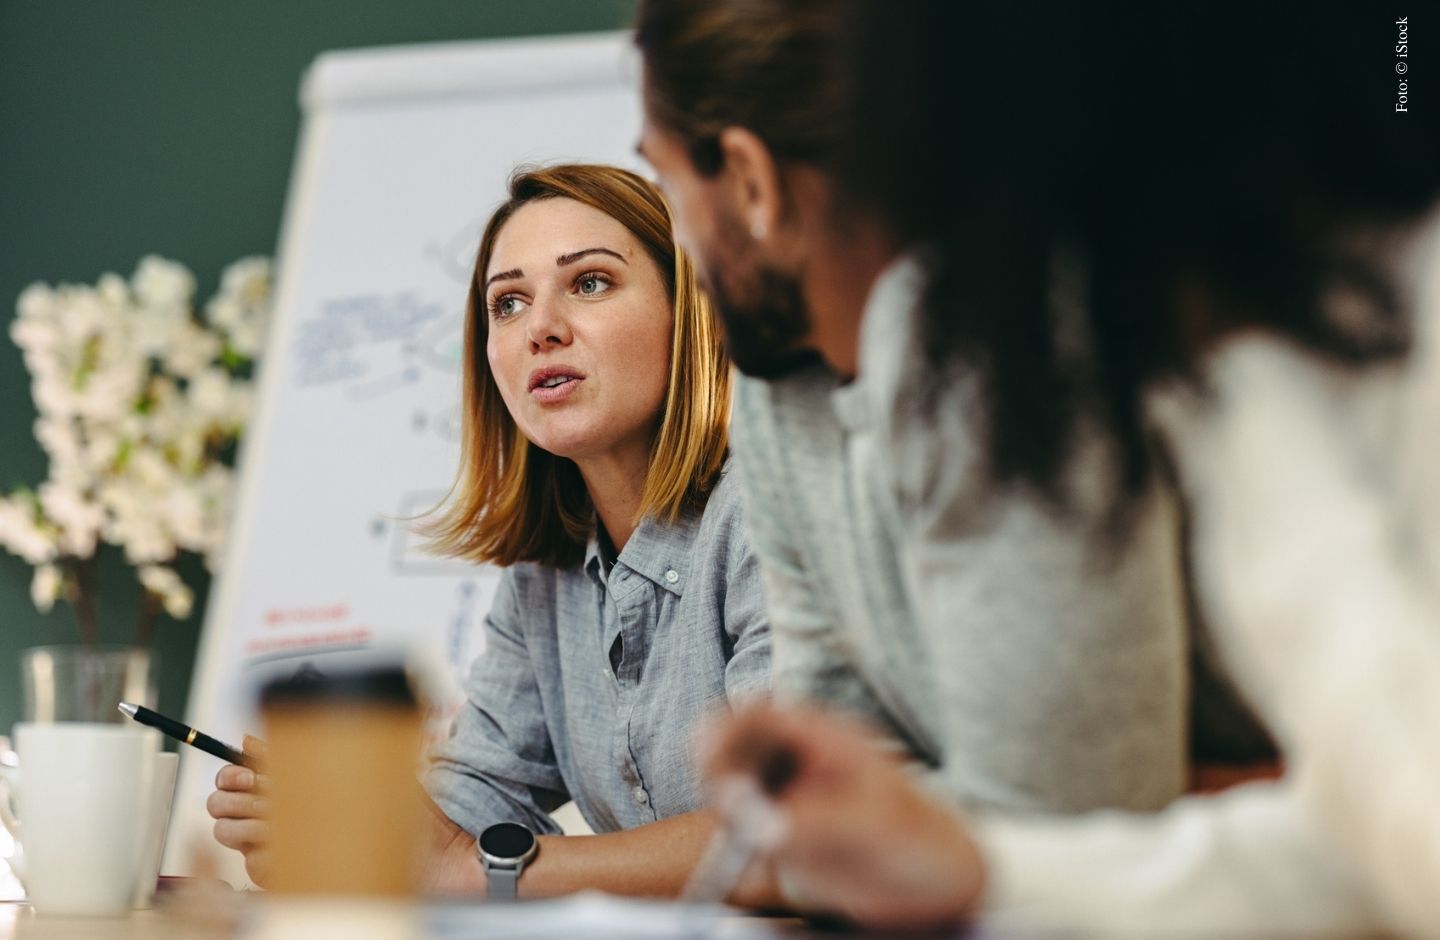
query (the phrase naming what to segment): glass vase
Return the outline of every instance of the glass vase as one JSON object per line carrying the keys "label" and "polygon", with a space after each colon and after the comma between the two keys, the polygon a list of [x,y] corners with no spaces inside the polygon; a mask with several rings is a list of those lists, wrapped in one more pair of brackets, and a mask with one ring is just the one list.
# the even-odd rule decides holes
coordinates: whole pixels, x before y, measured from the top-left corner
{"label": "glass vase", "polygon": [[105,723],[129,721],[116,707],[122,701],[154,708],[157,698],[157,655],[151,650],[139,647],[66,645],[29,648],[21,653],[24,720],[35,722],[92,722]]}

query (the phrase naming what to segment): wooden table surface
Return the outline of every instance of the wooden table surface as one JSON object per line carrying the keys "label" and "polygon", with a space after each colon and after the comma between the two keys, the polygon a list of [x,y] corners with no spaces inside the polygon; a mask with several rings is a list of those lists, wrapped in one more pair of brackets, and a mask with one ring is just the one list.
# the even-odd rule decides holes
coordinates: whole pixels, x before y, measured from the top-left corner
{"label": "wooden table surface", "polygon": [[139,910],[115,917],[39,916],[26,902],[0,902],[0,940],[207,940],[231,936],[231,930],[200,921],[175,916],[170,912],[158,910]]}

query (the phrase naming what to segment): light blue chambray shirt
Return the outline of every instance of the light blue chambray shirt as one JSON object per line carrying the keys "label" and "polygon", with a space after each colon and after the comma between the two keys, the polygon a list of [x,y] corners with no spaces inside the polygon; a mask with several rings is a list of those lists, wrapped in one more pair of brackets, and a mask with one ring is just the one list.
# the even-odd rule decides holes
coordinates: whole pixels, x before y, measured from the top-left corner
{"label": "light blue chambray shirt", "polygon": [[757,566],[745,533],[737,482],[727,467],[704,509],[682,515],[674,524],[643,519],[607,575],[593,535],[581,566],[563,570],[526,562],[506,569],[486,623],[486,645],[466,681],[467,699],[456,716],[448,740],[434,747],[424,781],[431,795],[451,819],[473,835],[495,822],[516,821],[544,834],[560,831],[548,814],[571,798],[597,833],[621,830],[700,808],[703,802],[691,752],[696,720],[733,700],[769,691],[771,641]]}

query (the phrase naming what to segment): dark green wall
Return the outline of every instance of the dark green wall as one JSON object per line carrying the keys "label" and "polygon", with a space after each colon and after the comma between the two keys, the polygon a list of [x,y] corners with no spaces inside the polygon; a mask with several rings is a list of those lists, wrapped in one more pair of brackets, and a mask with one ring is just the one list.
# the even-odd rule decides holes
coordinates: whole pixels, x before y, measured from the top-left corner
{"label": "dark green wall", "polygon": [[[321,50],[383,44],[588,31],[624,27],[633,11],[633,0],[251,0],[245,3],[145,2],[138,0],[0,0],[0,325],[9,326],[18,293],[32,280],[92,282],[107,269],[128,275],[141,255],[154,252],[177,259],[196,272],[202,298],[213,292],[223,265],[245,254],[273,253],[298,127],[297,89],[303,69]],[[17,651],[29,646],[77,639],[73,616],[64,604],[42,617],[29,603],[30,566],[0,549],[0,735],[20,717]],[[33,408],[20,353],[0,330],[0,487],[41,482],[45,457],[32,437]],[[160,706],[171,713],[183,712],[203,611],[201,604],[187,623],[161,622],[157,642],[163,661]],[[138,598],[133,576],[115,551],[102,555],[99,592],[106,641],[129,642]],[[181,568],[192,580],[203,573],[198,564]]]}

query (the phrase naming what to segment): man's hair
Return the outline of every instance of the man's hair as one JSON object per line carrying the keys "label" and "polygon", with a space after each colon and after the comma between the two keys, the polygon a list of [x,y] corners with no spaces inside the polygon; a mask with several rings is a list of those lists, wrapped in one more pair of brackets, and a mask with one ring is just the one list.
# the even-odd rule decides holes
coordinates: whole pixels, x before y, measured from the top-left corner
{"label": "man's hair", "polygon": [[469,289],[464,333],[461,462],[452,491],[425,529],[436,551],[476,562],[506,565],[528,561],[564,568],[579,563],[594,525],[593,506],[575,463],[532,445],[520,431],[504,403],[489,366],[486,350],[489,321],[483,281],[500,231],[521,206],[563,197],[597,209],[621,223],[638,239],[667,282],[674,318],[669,381],[643,492],[640,514],[673,521],[685,509],[701,506],[719,474],[726,455],[730,406],[730,368],[719,333],[688,256],[674,243],[669,210],[657,188],[631,172],[603,165],[561,165],[516,171],[509,184],[509,198],[495,210],[483,232]]}
{"label": "man's hair", "polygon": [[821,164],[834,153],[844,92],[835,75],[834,44],[838,35],[837,4],[832,0],[641,0],[637,9],[635,41],[644,58],[646,109],[662,126],[682,139],[698,172],[711,177],[723,164],[717,136],[727,127],[741,127],[759,136],[778,160]]}
{"label": "man's hair", "polygon": [[[1127,483],[1138,490],[1150,467],[1143,418],[1143,391],[1157,376],[1192,374],[1220,334],[1252,326],[1273,330],[1341,360],[1365,361],[1403,351],[1405,332],[1383,257],[1355,251],[1357,237],[1413,221],[1440,196],[1440,97],[1406,93],[1410,62],[1395,15],[1373,5],[1329,2],[1257,6],[1235,0],[1016,4],[999,0],[850,0],[846,36],[837,46],[855,91],[834,172],[847,197],[885,220],[900,243],[929,249],[926,346],[936,363],[960,361],[984,375],[991,473],[1000,480],[1056,491],[1074,424],[1083,411],[1114,432],[1123,448]],[[1326,301],[1339,289],[1370,311],[1359,329]]]}

